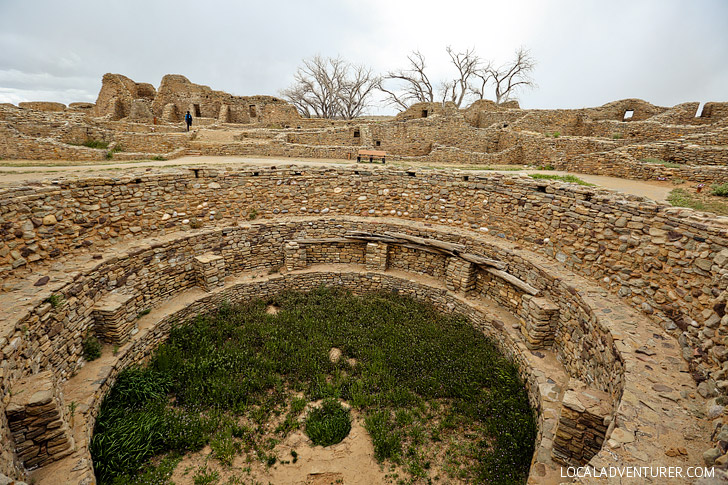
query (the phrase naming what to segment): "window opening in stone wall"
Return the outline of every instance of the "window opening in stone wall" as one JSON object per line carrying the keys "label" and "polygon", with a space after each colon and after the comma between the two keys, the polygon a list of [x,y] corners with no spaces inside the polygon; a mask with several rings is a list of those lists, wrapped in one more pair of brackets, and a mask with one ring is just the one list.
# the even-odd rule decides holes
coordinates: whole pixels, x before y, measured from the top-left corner
{"label": "window opening in stone wall", "polygon": [[375,146],[380,147],[381,145],[381,141],[379,140],[375,140]]}
{"label": "window opening in stone wall", "polygon": [[626,121],[631,120],[634,114],[634,110],[626,110],[623,117],[623,121]]}
{"label": "window opening in stone wall", "polygon": [[250,105],[249,108],[249,115],[252,119],[253,118],[257,117],[257,110],[255,105]]}
{"label": "window opening in stone wall", "polygon": [[702,117],[705,109],[705,102],[700,102],[695,114],[695,118]]}
{"label": "window opening in stone wall", "polygon": [[427,118],[428,116],[428,110],[422,110],[422,118]]}
{"label": "window opening in stone wall", "polygon": [[199,104],[193,104],[194,113],[195,117],[201,117],[201,113],[200,106]]}
{"label": "window opening in stone wall", "polygon": [[360,136],[360,131],[359,129],[355,129],[353,132],[353,137],[355,138],[359,138]]}

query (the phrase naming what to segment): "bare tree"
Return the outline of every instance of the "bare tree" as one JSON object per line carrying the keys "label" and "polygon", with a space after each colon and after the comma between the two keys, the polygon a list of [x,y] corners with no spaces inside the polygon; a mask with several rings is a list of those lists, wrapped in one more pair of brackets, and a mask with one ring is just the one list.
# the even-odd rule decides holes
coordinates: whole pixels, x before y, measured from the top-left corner
{"label": "bare tree", "polygon": [[[378,89],[387,95],[387,103],[391,105],[395,105],[403,110],[407,109],[411,104],[419,102],[434,102],[434,92],[433,85],[425,71],[426,66],[424,56],[418,51],[414,51],[408,56],[409,68],[389,72],[383,76],[378,85]],[[399,81],[403,86],[401,90],[397,91],[385,87],[383,83],[388,80],[393,81]]]}
{"label": "bare tree", "polygon": [[476,72],[475,76],[480,79],[479,85],[471,86],[471,91],[480,99],[485,98],[485,88],[488,83],[492,81],[494,85],[495,97],[496,103],[500,104],[507,101],[512,98],[516,91],[524,87],[535,87],[535,82],[531,79],[531,74],[536,64],[530,53],[527,49],[521,47],[515,51],[515,57],[513,61],[497,68],[491,63]]}
{"label": "bare tree", "polygon": [[339,96],[340,115],[346,119],[352,119],[361,115],[364,110],[369,106],[372,93],[379,83],[379,77],[373,74],[371,69],[361,65],[349,66],[351,71],[346,77],[342,85]]}
{"label": "bare tree", "polygon": [[378,83],[378,78],[372,74],[372,70],[362,66],[355,66],[339,57],[334,58],[328,57],[315,56],[303,61],[303,66],[299,67],[294,77],[294,84],[288,88],[281,91],[282,96],[293,104],[302,115],[308,117],[314,116],[324,118],[331,118],[342,117],[349,119],[360,115],[369,104],[372,91]]}
{"label": "bare tree", "polygon": [[462,104],[465,97],[471,91],[470,86],[471,79],[475,74],[479,67],[481,61],[473,49],[469,49],[464,52],[455,53],[452,48],[449,46],[445,49],[457,71],[458,75],[455,79],[443,83],[442,87],[443,95],[443,102],[448,100],[452,102],[459,108]]}
{"label": "bare tree", "polygon": [[[436,95],[433,83],[426,72],[426,65],[424,55],[418,51],[413,51],[408,57],[409,64],[408,68],[389,72],[383,76],[378,88],[386,95],[387,103],[404,110],[412,104],[419,102],[435,102]],[[469,49],[464,52],[456,52],[449,46],[445,49],[457,73],[455,77],[451,80],[441,82],[439,89],[442,102],[449,101],[460,107],[467,95],[471,93],[470,82],[480,66],[480,60],[474,49]],[[385,81],[391,81],[400,89],[384,86]]]}

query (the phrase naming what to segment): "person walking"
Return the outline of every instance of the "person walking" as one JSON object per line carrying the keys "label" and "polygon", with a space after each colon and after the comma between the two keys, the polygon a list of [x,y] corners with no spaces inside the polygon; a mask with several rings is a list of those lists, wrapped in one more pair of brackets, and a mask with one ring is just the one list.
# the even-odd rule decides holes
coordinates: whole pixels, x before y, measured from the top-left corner
{"label": "person walking", "polygon": [[185,116],[186,127],[187,131],[189,131],[192,124],[192,115],[191,115],[189,110],[188,110]]}

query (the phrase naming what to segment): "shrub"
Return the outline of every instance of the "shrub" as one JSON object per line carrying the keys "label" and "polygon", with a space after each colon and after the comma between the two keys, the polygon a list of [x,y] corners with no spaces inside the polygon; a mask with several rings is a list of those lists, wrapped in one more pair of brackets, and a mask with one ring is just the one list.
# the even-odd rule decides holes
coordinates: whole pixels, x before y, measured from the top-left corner
{"label": "shrub", "polygon": [[151,157],[151,160],[156,161],[166,161],[166,157],[159,155]]}
{"label": "shrub", "polygon": [[232,429],[229,427],[216,435],[214,439],[209,443],[214,456],[224,465],[231,466],[234,456],[241,451],[240,445],[233,440]]}
{"label": "shrub", "polygon": [[209,485],[217,483],[220,479],[219,472],[215,470],[208,471],[205,465],[198,468],[198,472],[193,476],[193,481],[194,485]]}
{"label": "shrub", "polygon": [[321,407],[312,410],[306,420],[305,425],[305,432],[311,439],[315,445],[328,446],[341,442],[349,433],[351,429],[351,421],[350,412],[341,405],[341,403],[333,399],[328,399],[323,402]]}
{"label": "shrub", "polygon": [[715,184],[711,186],[711,193],[714,195],[724,197],[728,197],[728,183],[725,183],[721,184]]}
{"label": "shrub", "polygon": [[620,133],[614,133],[612,136],[613,139],[622,139],[623,137],[624,136]]}
{"label": "shrub", "polygon": [[81,143],[81,145],[91,148],[98,149],[107,149],[109,144],[108,142],[102,140],[88,139]]}
{"label": "shrub", "polygon": [[88,335],[82,342],[83,352],[83,356],[86,361],[93,361],[101,356],[101,351],[102,345],[96,337],[92,335]]}
{"label": "shrub", "polygon": [[52,295],[48,297],[45,301],[49,303],[53,308],[57,308],[63,305],[65,301],[63,295],[59,294],[52,294]]}

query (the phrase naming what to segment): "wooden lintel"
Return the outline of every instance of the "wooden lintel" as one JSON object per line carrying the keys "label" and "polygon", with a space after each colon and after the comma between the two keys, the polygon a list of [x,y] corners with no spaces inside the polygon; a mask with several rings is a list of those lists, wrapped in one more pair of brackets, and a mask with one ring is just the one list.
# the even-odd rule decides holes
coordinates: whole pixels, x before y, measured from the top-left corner
{"label": "wooden lintel", "polygon": [[514,276],[510,274],[503,271],[492,268],[486,268],[486,271],[510,283],[514,286],[533,296],[537,296],[540,292],[539,290],[525,282]]}

